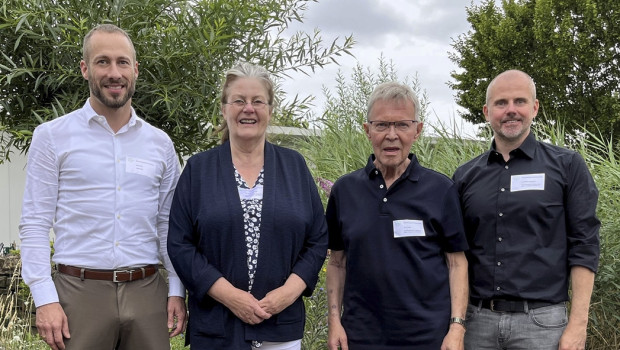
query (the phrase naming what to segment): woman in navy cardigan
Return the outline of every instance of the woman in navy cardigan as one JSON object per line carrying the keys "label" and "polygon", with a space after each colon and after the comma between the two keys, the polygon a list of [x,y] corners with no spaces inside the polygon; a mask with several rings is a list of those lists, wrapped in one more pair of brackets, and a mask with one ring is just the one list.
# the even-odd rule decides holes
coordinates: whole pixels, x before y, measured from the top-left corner
{"label": "woman in navy cardigan", "polygon": [[274,91],[269,74],[264,68],[242,62],[226,73],[221,99],[224,122],[223,145],[190,157],[178,182],[170,214],[168,249],[170,258],[189,295],[189,318],[187,342],[194,349],[300,349],[305,321],[305,312],[302,297],[311,295],[327,252],[327,238],[323,207],[314,181],[300,153],[265,142],[265,132],[273,111]]}

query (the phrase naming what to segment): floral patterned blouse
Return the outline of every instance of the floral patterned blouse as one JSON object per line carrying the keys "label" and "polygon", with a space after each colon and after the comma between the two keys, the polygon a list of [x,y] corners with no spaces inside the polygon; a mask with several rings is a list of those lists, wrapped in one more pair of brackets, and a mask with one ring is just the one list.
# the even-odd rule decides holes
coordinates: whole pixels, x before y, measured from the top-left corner
{"label": "floral patterned blouse", "polygon": [[242,208],[244,215],[244,228],[247,253],[247,260],[249,283],[249,287],[248,291],[252,290],[258,259],[259,248],[260,228],[263,197],[264,167],[260,172],[255,184],[252,188],[249,187],[235,168],[235,177],[237,185]]}

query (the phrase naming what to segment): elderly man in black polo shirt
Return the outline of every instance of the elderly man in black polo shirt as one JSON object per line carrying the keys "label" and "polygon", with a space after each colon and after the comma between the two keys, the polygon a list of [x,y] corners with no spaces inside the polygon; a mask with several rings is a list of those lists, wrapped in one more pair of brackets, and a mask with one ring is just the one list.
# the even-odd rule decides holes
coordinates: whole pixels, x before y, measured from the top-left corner
{"label": "elderly man in black polo shirt", "polygon": [[[578,153],[538,141],[529,129],[539,106],[533,80],[525,72],[510,70],[500,74],[489,83],[483,113],[495,133],[491,149],[457,169],[453,178],[458,186],[468,241],[470,249],[468,253],[471,301],[467,313],[468,331],[465,338],[465,349],[585,349],[589,305],[599,254],[599,221],[595,215],[598,191],[584,161]],[[566,302],[568,298],[569,279],[572,287],[571,314],[567,319]]]}
{"label": "elderly man in black polo shirt", "polygon": [[464,335],[464,319],[467,302],[467,261],[463,251],[467,248],[457,192],[454,184],[448,177],[421,166],[410,150],[422,130],[418,99],[409,87],[396,83],[387,83],[377,86],[371,95],[364,129],[374,148],[366,167],[342,177],[333,186],[327,207],[327,216],[331,254],[327,270],[327,281],[329,312],[328,349],[379,350],[413,349],[420,350],[446,350],[463,349]]}

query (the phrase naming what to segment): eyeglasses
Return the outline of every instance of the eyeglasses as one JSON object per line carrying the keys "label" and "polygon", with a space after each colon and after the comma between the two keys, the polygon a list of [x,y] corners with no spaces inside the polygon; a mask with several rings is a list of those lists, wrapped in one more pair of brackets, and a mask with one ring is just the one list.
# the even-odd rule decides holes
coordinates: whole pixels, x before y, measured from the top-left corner
{"label": "eyeglasses", "polygon": [[248,103],[250,103],[251,104],[253,108],[258,109],[263,108],[270,104],[258,99],[250,101],[252,102],[247,102],[241,99],[238,99],[231,102],[226,103],[226,104],[241,108],[245,107]]}
{"label": "eyeglasses", "polygon": [[381,132],[388,130],[390,126],[394,125],[395,129],[401,131],[408,131],[412,127],[419,121],[415,120],[401,120],[399,121],[390,122],[386,121],[368,121],[374,131]]}

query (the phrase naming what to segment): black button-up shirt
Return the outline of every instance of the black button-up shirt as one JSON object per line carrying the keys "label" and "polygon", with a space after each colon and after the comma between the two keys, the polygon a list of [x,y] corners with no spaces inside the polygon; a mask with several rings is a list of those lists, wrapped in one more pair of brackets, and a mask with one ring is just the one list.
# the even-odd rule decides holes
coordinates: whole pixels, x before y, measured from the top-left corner
{"label": "black button-up shirt", "polygon": [[483,299],[498,298],[537,300],[557,303],[568,300],[568,284],[571,266],[579,265],[596,272],[599,254],[599,231],[600,223],[595,214],[598,196],[598,191],[582,157],[574,151],[540,142],[530,133],[521,146],[511,152],[509,161],[505,162],[502,155],[496,151],[494,141],[490,150],[459,167],[453,176],[459,191],[466,233],[470,249],[467,253],[469,265],[470,297]]}

